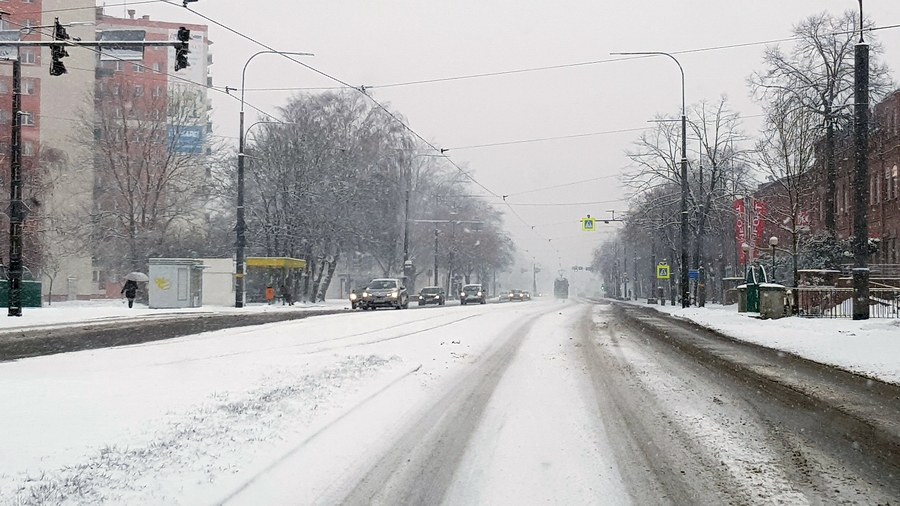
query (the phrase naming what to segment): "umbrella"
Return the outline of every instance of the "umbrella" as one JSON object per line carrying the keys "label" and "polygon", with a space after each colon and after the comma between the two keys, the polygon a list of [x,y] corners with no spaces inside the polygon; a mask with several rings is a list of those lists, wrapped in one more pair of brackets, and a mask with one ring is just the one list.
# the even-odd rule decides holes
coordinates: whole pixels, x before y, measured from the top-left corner
{"label": "umbrella", "polygon": [[149,277],[145,274],[140,272],[135,271],[128,274],[125,278],[126,280],[130,280],[138,282],[145,282],[149,281]]}

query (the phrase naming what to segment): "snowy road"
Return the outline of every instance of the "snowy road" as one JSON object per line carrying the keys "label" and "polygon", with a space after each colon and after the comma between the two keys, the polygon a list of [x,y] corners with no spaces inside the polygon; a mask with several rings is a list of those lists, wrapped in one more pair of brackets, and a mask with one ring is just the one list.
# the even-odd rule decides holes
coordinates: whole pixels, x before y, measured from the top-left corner
{"label": "snowy road", "polygon": [[539,301],[403,311],[359,312],[212,332],[139,345],[32,358],[0,364],[0,504],[567,504],[749,504],[894,503],[900,496],[894,469],[830,433],[809,410],[794,409],[744,381],[636,329],[606,306]]}

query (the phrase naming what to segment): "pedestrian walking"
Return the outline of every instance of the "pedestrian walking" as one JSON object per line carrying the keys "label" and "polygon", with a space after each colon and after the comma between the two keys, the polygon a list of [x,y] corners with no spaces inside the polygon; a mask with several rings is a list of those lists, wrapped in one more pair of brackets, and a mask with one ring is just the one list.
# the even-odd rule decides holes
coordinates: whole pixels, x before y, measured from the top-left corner
{"label": "pedestrian walking", "polygon": [[283,306],[286,304],[292,306],[294,302],[290,291],[283,283],[281,286],[281,290],[283,302]]}
{"label": "pedestrian walking", "polygon": [[120,293],[124,294],[128,301],[128,307],[131,308],[133,307],[134,300],[136,296],[136,292],[138,287],[137,281],[129,279],[125,283]]}

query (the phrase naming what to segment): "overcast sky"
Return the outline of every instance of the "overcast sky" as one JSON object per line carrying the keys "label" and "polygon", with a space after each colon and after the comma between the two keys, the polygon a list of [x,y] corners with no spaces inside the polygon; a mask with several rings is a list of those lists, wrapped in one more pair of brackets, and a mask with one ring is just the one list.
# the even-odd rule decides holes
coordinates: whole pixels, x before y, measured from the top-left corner
{"label": "overcast sky", "polygon": [[[552,274],[561,266],[586,265],[606,226],[594,233],[580,232],[580,219],[587,214],[602,218],[610,208],[622,213],[628,208],[621,191],[615,178],[629,162],[624,154],[656,114],[680,116],[682,89],[677,65],[666,57],[619,61],[610,52],[657,51],[674,52],[684,69],[686,104],[717,100],[723,93],[746,120],[745,128],[751,136],[758,129],[760,109],[750,100],[745,78],[760,67],[765,44],[790,37],[792,26],[811,14],[826,11],[836,14],[859,8],[856,0],[757,0],[751,3],[723,0],[672,1],[534,0],[335,0],[311,2],[296,0],[199,0],[184,10],[179,1],[131,2],[126,6],[112,0],[106,13],[124,18],[129,7],[156,20],[209,25],[214,64],[211,68],[215,86],[241,87],[241,69],[250,56],[263,48],[234,31],[282,51],[312,52],[308,64],[351,85],[370,87],[370,95],[403,114],[413,130],[439,147],[447,148],[454,161],[468,168],[477,181],[498,195],[506,195],[521,221],[505,205],[506,222],[524,262],[534,260]],[[255,57],[247,72],[247,103],[272,113],[300,88],[333,87],[338,84],[275,55]],[[236,142],[239,102],[213,91],[215,132]],[[878,26],[900,25],[900,3],[896,0],[865,0],[864,12]],[[877,32],[894,79],[900,79],[900,27]],[[563,68],[402,86],[391,84],[600,61]],[[580,137],[477,148],[472,146],[563,136]],[[544,191],[532,190],[599,177],[606,179]],[[604,202],[590,205],[562,205],[583,202]],[[281,88],[277,91],[256,91],[260,88]]]}

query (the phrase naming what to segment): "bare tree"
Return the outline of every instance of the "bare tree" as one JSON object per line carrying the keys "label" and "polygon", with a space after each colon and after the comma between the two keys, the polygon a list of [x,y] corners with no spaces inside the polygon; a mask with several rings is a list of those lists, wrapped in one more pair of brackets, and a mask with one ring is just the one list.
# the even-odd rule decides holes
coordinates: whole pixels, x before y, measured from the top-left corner
{"label": "bare tree", "polygon": [[791,235],[793,286],[799,286],[798,268],[799,242],[801,232],[808,231],[808,210],[815,196],[813,170],[816,143],[818,139],[818,118],[806,108],[798,107],[792,102],[770,104],[766,117],[766,127],[762,133],[762,138],[757,142],[756,153],[760,168],[769,175],[770,182],[759,189],[767,198],[767,221]]}
{"label": "bare tree", "polygon": [[[766,69],[750,76],[749,83],[758,99],[776,108],[783,107],[776,104],[790,104],[794,107],[801,107],[820,117],[820,130],[824,132],[823,154],[825,170],[825,228],[833,234],[836,226],[835,215],[836,170],[835,153],[835,128],[842,123],[849,124],[853,102],[854,49],[859,31],[858,12],[846,11],[842,16],[834,16],[826,12],[809,16],[792,29],[797,41],[791,50],[784,52],[779,45],[767,47],[764,57]],[[870,76],[870,91],[874,97],[882,94],[892,86],[888,69],[877,61],[877,57],[882,51],[879,44],[875,43],[871,45]],[[866,20],[866,27],[871,28],[873,22]]]}

